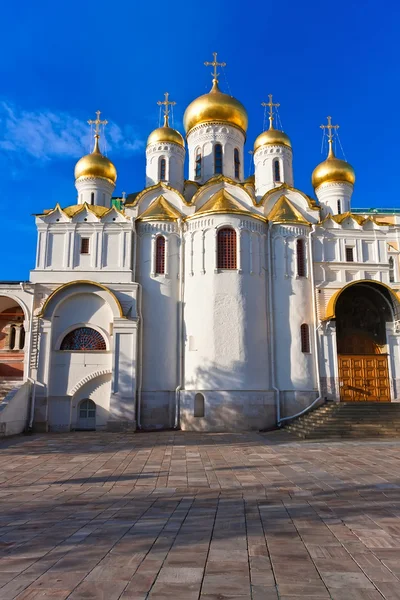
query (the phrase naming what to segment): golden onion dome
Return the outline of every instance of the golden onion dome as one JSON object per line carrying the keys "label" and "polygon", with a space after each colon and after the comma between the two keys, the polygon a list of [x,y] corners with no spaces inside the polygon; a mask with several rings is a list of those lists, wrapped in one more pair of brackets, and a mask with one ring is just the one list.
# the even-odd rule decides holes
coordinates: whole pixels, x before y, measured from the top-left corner
{"label": "golden onion dome", "polygon": [[117,172],[113,163],[100,152],[98,138],[100,137],[96,134],[95,139],[95,144],[92,153],[84,156],[78,161],[75,167],[75,178],[76,180],[82,177],[98,177],[106,179],[115,184],[117,177]]}
{"label": "golden onion dome", "polygon": [[182,135],[178,131],[173,128],[169,127],[167,114],[164,117],[164,125],[154,130],[149,136],[147,142],[147,146],[151,144],[162,142],[171,142],[176,144],[184,148],[184,140]]}
{"label": "golden onion dome", "polygon": [[355,173],[353,168],[347,161],[336,158],[332,146],[331,140],[327,159],[318,165],[314,170],[312,176],[312,184],[315,189],[325,182],[342,182],[354,185],[355,181]]}
{"label": "golden onion dome", "polygon": [[212,88],[210,92],[199,97],[189,104],[184,114],[184,125],[186,133],[189,133],[192,128],[199,124],[217,122],[222,122],[234,125],[239,128],[245,133],[248,126],[248,117],[246,109],[238,100],[231,96],[220,91],[217,80],[214,79]]}
{"label": "golden onion dome", "polygon": [[270,128],[259,135],[256,139],[254,145],[254,153],[261,147],[267,145],[283,145],[291,148],[291,142],[289,137],[282,131],[274,129],[271,122]]}

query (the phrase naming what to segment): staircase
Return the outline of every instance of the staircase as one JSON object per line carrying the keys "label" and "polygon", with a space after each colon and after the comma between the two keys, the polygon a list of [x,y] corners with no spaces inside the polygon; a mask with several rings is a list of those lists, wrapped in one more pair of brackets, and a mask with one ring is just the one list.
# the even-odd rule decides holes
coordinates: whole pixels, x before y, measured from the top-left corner
{"label": "staircase", "polygon": [[367,402],[335,403],[331,402],[324,405],[292,421],[284,429],[291,432],[299,437],[309,439],[346,438],[391,437],[400,437],[400,403],[381,403]]}
{"label": "staircase", "polygon": [[18,380],[0,380],[0,404],[4,400],[9,393],[15,389],[19,389],[23,383],[23,382],[22,378]]}

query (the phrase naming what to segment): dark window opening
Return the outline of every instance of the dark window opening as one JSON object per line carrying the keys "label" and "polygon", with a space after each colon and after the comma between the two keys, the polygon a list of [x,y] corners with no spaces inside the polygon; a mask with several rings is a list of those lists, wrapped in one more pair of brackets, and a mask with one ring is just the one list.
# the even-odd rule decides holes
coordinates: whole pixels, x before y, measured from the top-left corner
{"label": "dark window opening", "polygon": [[239,150],[236,148],[235,147],[234,154],[234,175],[236,179],[239,179],[240,177],[240,159]]}
{"label": "dark window opening", "polygon": [[395,280],[394,263],[394,259],[391,255],[391,257],[389,257],[389,279],[390,283],[393,283]]}
{"label": "dark window opening", "polygon": [[281,177],[280,164],[279,160],[275,160],[274,163],[274,180],[275,182],[279,182],[281,181]]}
{"label": "dark window opening", "polygon": [[198,392],[195,396],[194,403],[194,417],[204,417],[205,415],[205,400],[203,394],[199,393]]}
{"label": "dark window opening", "polygon": [[305,247],[305,243],[303,239],[299,239],[296,244],[297,256],[297,275],[300,277],[305,277],[306,275],[306,264]]}
{"label": "dark window opening", "polygon": [[69,351],[85,351],[106,350],[106,344],[104,339],[100,333],[92,328],[88,327],[80,327],[68,333],[64,338],[60,346],[60,350]]}
{"label": "dark window opening", "polygon": [[80,253],[83,254],[89,254],[89,238],[81,238],[81,242]]}
{"label": "dark window opening", "polygon": [[165,238],[162,236],[158,236],[156,240],[156,253],[155,270],[156,274],[165,274]]}
{"label": "dark window opening", "polygon": [[165,158],[161,158],[160,160],[159,169],[159,177],[160,181],[165,181],[166,179],[166,160]]}
{"label": "dark window opening", "polygon": [[353,247],[346,247],[346,261],[349,262],[354,262],[354,260]]}
{"label": "dark window opening", "polygon": [[197,149],[195,160],[195,178],[197,179],[201,178],[202,162],[201,150],[199,149]]}
{"label": "dark window opening", "polygon": [[337,210],[338,214],[341,214],[341,201],[339,200],[337,200]]}
{"label": "dark window opening", "polygon": [[310,345],[309,330],[309,326],[306,324],[302,324],[301,327],[301,351],[304,353],[310,353]]}
{"label": "dark window opening", "polygon": [[214,147],[214,173],[217,174],[221,174],[223,173],[223,169],[222,158],[223,158],[222,151],[222,145],[217,143]]}
{"label": "dark window opening", "polygon": [[222,269],[237,269],[237,255],[236,232],[233,228],[223,228],[218,231],[217,242],[217,268]]}
{"label": "dark window opening", "polygon": [[94,205],[94,192],[92,192],[91,195],[91,205]]}

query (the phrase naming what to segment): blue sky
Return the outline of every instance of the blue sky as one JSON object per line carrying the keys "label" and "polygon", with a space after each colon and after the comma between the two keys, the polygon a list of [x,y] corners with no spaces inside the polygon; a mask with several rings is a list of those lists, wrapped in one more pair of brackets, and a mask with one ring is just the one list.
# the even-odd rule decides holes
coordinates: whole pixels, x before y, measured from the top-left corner
{"label": "blue sky", "polygon": [[[295,186],[313,195],[310,179],[313,168],[322,160],[320,125],[329,113],[340,126],[339,134],[346,158],[355,168],[357,179],[353,200],[353,207],[400,206],[397,196],[398,144],[399,43],[397,25],[400,14],[398,3],[342,0],[334,3],[262,0],[245,3],[234,0],[191,2],[162,2],[70,0],[64,3],[20,1],[16,12],[15,3],[3,3],[0,25],[0,152],[0,205],[3,256],[8,258],[0,262],[0,279],[28,279],[35,258],[36,232],[32,214],[59,203],[65,206],[75,203],[73,168],[80,156],[88,151],[89,140],[86,122],[98,108],[110,122],[107,134],[108,155],[119,169],[116,193],[136,191],[144,186],[144,152],[146,137],[159,124],[157,102],[166,90],[177,103],[174,113],[175,125],[182,130],[182,116],[187,103],[211,88],[210,70],[202,65],[216,50],[227,65],[221,78],[221,88],[241,100],[249,112],[248,151],[263,128],[263,110],[259,104],[271,93],[281,105],[279,111],[283,129],[291,136],[294,153]],[[251,168],[249,155],[246,176]]]}

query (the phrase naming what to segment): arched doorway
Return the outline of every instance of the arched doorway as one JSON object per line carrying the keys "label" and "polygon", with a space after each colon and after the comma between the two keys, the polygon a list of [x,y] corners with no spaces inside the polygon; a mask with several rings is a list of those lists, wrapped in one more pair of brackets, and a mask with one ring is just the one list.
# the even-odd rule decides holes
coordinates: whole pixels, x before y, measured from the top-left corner
{"label": "arched doorway", "polygon": [[388,349],[386,335],[386,323],[393,321],[394,308],[391,293],[386,287],[372,282],[362,282],[347,287],[339,296],[336,305],[336,323],[338,362],[340,393],[340,400],[346,402],[387,402],[391,401],[388,362]]}
{"label": "arched doorway", "polygon": [[23,379],[24,373],[24,358],[25,336],[24,322],[25,316],[22,308],[14,299],[4,296],[0,296],[0,381],[15,380]]}
{"label": "arched doorway", "polygon": [[78,414],[77,429],[82,430],[96,430],[96,404],[90,399],[83,399],[79,405]]}

